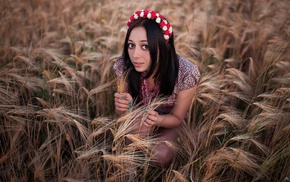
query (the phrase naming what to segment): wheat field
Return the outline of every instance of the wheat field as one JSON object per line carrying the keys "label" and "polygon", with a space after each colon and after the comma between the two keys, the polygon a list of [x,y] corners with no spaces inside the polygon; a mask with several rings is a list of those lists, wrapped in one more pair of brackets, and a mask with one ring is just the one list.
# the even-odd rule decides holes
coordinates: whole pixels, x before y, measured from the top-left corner
{"label": "wheat field", "polygon": [[[0,181],[128,181],[133,178],[137,181],[191,182],[202,181],[224,182],[241,181],[277,181],[285,182],[290,181],[290,0],[165,0],[161,1],[97,0],[59,0],[0,0],[0,165]],[[180,147],[171,146],[178,152],[178,156],[168,169],[163,170],[157,169],[149,164],[151,147],[159,141],[150,137],[141,139],[128,132],[134,118],[145,116],[138,107],[120,117],[114,115],[113,95],[117,89],[116,77],[112,68],[114,62],[122,52],[127,20],[132,13],[140,9],[150,9],[158,11],[168,19],[173,27],[177,52],[200,68],[201,76],[187,119],[182,126]],[[134,142],[130,145],[124,145],[124,137],[128,137]],[[159,100],[152,103],[152,108],[163,102]]]}

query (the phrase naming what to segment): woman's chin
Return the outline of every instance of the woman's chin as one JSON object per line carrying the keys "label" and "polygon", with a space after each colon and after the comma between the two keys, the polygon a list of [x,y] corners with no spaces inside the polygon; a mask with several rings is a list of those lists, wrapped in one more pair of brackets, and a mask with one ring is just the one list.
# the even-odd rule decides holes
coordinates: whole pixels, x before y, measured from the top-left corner
{"label": "woman's chin", "polygon": [[142,73],[146,71],[147,70],[140,68],[136,68],[135,66],[135,69],[137,72],[141,72]]}

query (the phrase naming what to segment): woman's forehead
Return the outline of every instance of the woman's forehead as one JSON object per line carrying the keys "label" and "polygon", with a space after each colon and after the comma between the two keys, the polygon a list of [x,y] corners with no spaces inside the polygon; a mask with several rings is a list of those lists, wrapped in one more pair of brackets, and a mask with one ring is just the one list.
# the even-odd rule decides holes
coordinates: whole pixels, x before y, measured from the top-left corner
{"label": "woman's forehead", "polygon": [[140,42],[147,42],[147,36],[145,28],[141,26],[140,26],[133,28],[131,32],[129,37],[129,41]]}

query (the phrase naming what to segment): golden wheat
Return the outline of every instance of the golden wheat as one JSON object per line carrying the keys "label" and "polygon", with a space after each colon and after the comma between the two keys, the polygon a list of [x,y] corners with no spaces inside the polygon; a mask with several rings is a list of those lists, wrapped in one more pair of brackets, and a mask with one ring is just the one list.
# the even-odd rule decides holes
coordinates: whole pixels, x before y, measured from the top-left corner
{"label": "golden wheat", "polygon": [[[139,181],[155,181],[161,176],[163,181],[287,181],[290,177],[290,126],[289,121],[290,99],[290,27],[289,13],[290,5],[288,0],[271,1],[267,0],[224,1],[220,0],[208,1],[174,0],[154,1],[71,1],[13,1],[9,0],[1,2],[0,11],[0,139],[0,181],[127,181],[133,177]],[[122,92],[126,76],[118,83],[112,67],[117,58],[121,56],[128,18],[136,9],[155,9],[168,18],[173,27],[177,52],[200,68],[202,75],[186,120],[183,124],[179,135],[180,149],[168,143],[178,153],[178,157],[166,171],[160,171],[150,165],[150,150],[158,141],[149,137],[142,138],[130,133],[135,119],[145,117],[144,108],[134,108],[120,117],[114,116],[114,92]],[[155,100],[148,106],[153,109],[164,101]],[[125,137],[133,142],[129,145],[125,145]]]}

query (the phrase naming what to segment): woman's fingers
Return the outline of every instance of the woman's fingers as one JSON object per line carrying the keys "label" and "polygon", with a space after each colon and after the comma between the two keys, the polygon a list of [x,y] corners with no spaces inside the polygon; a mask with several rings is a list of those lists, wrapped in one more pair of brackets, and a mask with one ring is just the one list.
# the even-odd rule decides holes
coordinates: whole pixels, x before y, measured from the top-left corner
{"label": "woman's fingers", "polygon": [[114,94],[115,98],[124,99],[122,100],[131,101],[132,103],[133,99],[132,96],[128,93],[118,93],[118,92]]}
{"label": "woman's fingers", "polygon": [[146,122],[144,122],[144,126],[148,128],[152,127],[152,125],[150,125]]}
{"label": "woman's fingers", "polygon": [[156,116],[148,115],[147,119],[153,122],[156,122],[157,121],[157,117]]}
{"label": "woman's fingers", "polygon": [[125,110],[129,107],[128,104],[124,104],[116,102],[115,105],[116,109],[124,109],[122,110],[126,109]]}
{"label": "woman's fingers", "polygon": [[155,125],[157,121],[157,117],[155,111],[150,111],[149,110],[148,115],[144,123],[146,125],[144,126],[150,127],[155,126]]}
{"label": "woman's fingers", "polygon": [[115,104],[115,109],[123,112],[129,110],[132,106],[132,102],[133,100],[130,94],[128,93],[116,93],[114,94],[115,100],[114,98]]}
{"label": "woman's fingers", "polygon": [[117,98],[115,98],[115,103],[126,105],[128,106],[129,105],[129,101],[123,99]]}
{"label": "woman's fingers", "polygon": [[129,110],[127,109],[131,106],[127,103],[129,102],[124,102],[119,100],[121,99],[116,99],[115,102],[115,107],[117,110],[124,111]]}

